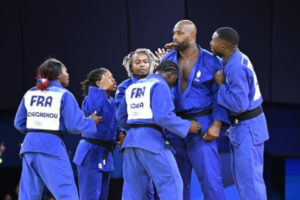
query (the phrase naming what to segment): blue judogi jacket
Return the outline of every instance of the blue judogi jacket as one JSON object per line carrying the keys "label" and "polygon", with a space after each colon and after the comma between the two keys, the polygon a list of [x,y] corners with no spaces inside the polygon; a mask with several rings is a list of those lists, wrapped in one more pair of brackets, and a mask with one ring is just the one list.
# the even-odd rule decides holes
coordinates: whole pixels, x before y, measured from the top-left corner
{"label": "blue judogi jacket", "polygon": [[[168,84],[162,76],[156,74],[152,74],[147,77],[138,81],[137,83],[131,85],[126,91],[126,98],[124,98],[117,112],[117,119],[121,125],[127,128],[132,124],[155,124],[181,137],[185,137],[187,134],[191,123],[187,120],[183,120],[175,115],[174,110],[174,106]],[[141,148],[158,154],[160,148],[164,148],[165,141],[161,132],[155,129],[147,127],[139,127],[137,128],[130,128],[127,133],[122,148],[126,148],[130,147]],[[140,97],[143,101],[138,102]],[[129,103],[133,101],[139,103]],[[129,110],[130,114],[127,114]]]}
{"label": "blue judogi jacket", "polygon": [[[247,56],[238,50],[237,50],[228,61],[224,66],[224,71],[225,81],[220,87],[218,93],[217,99],[217,103],[222,106],[229,110],[230,115],[236,116],[246,111],[254,109],[262,104],[263,100],[260,91],[256,75],[251,62]],[[241,124],[248,124],[252,129],[255,144],[261,143],[269,138],[264,116],[263,118],[259,116],[253,119],[242,121]]]}
{"label": "blue judogi jacket", "polygon": [[[67,132],[78,134],[84,132],[88,134],[92,134],[96,132],[96,126],[94,122],[91,118],[86,118],[80,109],[76,100],[73,95],[58,82],[56,81],[50,81],[50,85],[45,91],[38,90],[35,86],[26,92],[20,104],[14,120],[14,125],[21,133],[27,133],[23,142],[20,155],[27,152],[38,152],[58,156],[61,152],[61,147],[64,144],[60,137],[47,133],[43,133],[43,130],[49,130]],[[29,130],[41,130],[41,132],[32,132]]]}
{"label": "blue judogi jacket", "polygon": [[[98,116],[103,116],[102,120],[97,124],[97,130],[96,134],[90,135],[92,134],[83,133],[82,136],[84,137],[103,140],[104,141],[116,141],[116,117],[115,119],[116,112],[114,99],[105,95],[107,91],[98,88],[94,86],[90,86],[88,94],[85,98],[82,104],[82,108],[87,117],[96,111]],[[103,157],[105,148],[91,143],[86,141],[87,140],[82,139],[78,146],[74,157],[74,161],[77,165],[81,165],[82,162],[89,152],[92,156],[94,158],[92,163],[86,163],[93,168],[98,168],[102,171],[113,171],[113,163],[112,152],[110,151],[108,155],[107,160],[103,164]]]}
{"label": "blue judogi jacket", "polygon": [[[128,87],[132,84],[137,82],[138,80],[133,74],[132,77],[125,80],[121,83],[118,86],[116,92],[115,99],[116,105],[116,109],[118,109],[125,95],[125,92]],[[126,131],[119,123],[117,126],[117,137],[121,132],[126,133]]]}
{"label": "blue judogi jacket", "polygon": [[224,66],[225,83],[220,86],[218,96],[218,104],[226,108],[230,111],[230,115],[237,115],[248,110],[251,110],[261,105],[263,101],[260,91],[255,73],[251,62],[247,56],[238,50],[232,55],[232,56],[229,60]]}
{"label": "blue judogi jacket", "polygon": [[[186,114],[190,114],[197,113],[210,108],[213,108],[212,120],[219,120],[224,122],[229,123],[227,110],[216,104],[216,99],[218,88],[214,81],[214,75],[217,71],[222,69],[222,66],[220,60],[212,54],[199,46],[198,47],[200,51],[199,56],[194,65],[189,75],[187,86],[186,90],[182,94],[180,86],[181,74],[179,69],[179,77],[176,86],[172,88],[172,94],[174,99],[175,109],[175,113],[183,112]],[[163,57],[163,60],[170,60],[174,62],[178,65],[177,51],[174,50],[170,52]],[[202,130],[204,133],[211,123],[204,122],[200,117],[199,119],[202,126]]]}
{"label": "blue judogi jacket", "polygon": [[138,80],[133,74],[132,77],[125,80],[123,82],[119,84],[117,88],[115,97],[116,107],[118,108],[122,101],[125,95],[125,92],[128,87],[132,84],[137,82]]}

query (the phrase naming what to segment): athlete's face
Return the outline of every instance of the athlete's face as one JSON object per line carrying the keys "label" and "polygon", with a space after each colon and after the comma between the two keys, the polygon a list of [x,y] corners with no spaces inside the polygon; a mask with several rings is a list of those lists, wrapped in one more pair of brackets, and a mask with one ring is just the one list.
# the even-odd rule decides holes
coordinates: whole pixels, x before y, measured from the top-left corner
{"label": "athlete's face", "polygon": [[58,77],[59,82],[63,85],[61,86],[67,87],[69,84],[69,73],[68,75],[67,70],[65,66],[62,67],[62,71],[61,73]]}
{"label": "athlete's face", "polygon": [[131,65],[130,67],[131,71],[138,79],[146,77],[149,74],[150,70],[150,63],[148,57],[143,53],[137,53],[132,56]]}
{"label": "athlete's face", "polygon": [[223,57],[224,45],[222,41],[218,36],[218,33],[215,32],[212,37],[212,39],[210,43],[211,49],[211,51],[214,55],[218,56]]}
{"label": "athlete's face", "polygon": [[110,71],[106,71],[102,76],[102,79],[106,79],[107,82],[109,86],[107,89],[108,91],[112,91],[116,90],[117,84],[111,72]]}
{"label": "athlete's face", "polygon": [[184,25],[180,24],[176,24],[173,30],[173,41],[174,47],[177,51],[181,51],[185,49],[189,46],[189,40],[190,32],[186,31]]}

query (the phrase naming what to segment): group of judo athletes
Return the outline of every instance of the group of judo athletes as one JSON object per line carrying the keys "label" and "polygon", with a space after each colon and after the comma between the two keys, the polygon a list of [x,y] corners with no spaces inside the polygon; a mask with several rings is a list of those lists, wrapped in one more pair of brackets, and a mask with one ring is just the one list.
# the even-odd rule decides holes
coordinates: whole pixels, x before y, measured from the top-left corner
{"label": "group of judo athletes", "polygon": [[[190,20],[182,20],[175,24],[173,31],[173,42],[165,46],[174,48],[169,52],[155,52],[162,61],[152,73],[156,59],[149,49],[138,49],[124,58],[123,63],[130,77],[119,85],[114,99],[110,96],[110,92],[116,89],[116,83],[111,73],[105,68],[93,69],[82,84],[84,99],[82,106],[84,113],[79,109],[75,99],[70,92],[65,89],[68,76],[65,66],[58,60],[48,59],[39,68],[39,78],[37,86],[26,92],[20,105],[15,120],[16,128],[26,134],[20,154],[23,159],[23,168],[20,187],[20,199],[40,199],[44,184],[52,192],[56,199],[79,199],[66,149],[62,140],[63,132],[82,133],[82,139],[78,146],[74,159],[78,169],[78,178],[80,199],[107,199],[109,176],[112,166],[112,151],[115,145],[116,129],[119,129],[119,142],[124,153],[124,182],[122,199],[153,199],[153,182],[160,199],[189,199],[189,190],[192,167],[195,170],[206,199],[225,199],[220,168],[216,138],[218,137],[222,123],[231,124],[228,133],[231,147],[233,176],[239,192],[241,199],[266,199],[266,191],[264,181],[262,177],[264,141],[268,139],[265,117],[261,107],[262,99],[254,70],[249,58],[238,49],[239,35],[234,29],[226,27],[219,28],[213,34],[211,44],[212,54],[196,44],[196,26]],[[117,127],[115,116],[121,126]]]}

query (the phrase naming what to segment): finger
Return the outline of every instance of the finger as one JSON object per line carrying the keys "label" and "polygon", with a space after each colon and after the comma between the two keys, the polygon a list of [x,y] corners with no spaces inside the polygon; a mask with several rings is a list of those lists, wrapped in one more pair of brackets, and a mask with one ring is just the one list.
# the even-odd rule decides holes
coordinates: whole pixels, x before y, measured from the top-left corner
{"label": "finger", "polygon": [[162,56],[157,52],[155,52],[155,56],[156,55],[158,59],[161,59]]}
{"label": "finger", "polygon": [[94,116],[93,119],[96,123],[99,123],[102,119],[102,117],[100,116]]}
{"label": "finger", "polygon": [[162,53],[165,54],[166,54],[166,52],[164,48],[162,48]]}
{"label": "finger", "polygon": [[207,133],[205,133],[203,137],[203,139],[208,140],[206,141],[211,141],[212,140],[209,134]]}
{"label": "finger", "polygon": [[170,49],[168,48],[172,48],[173,44],[172,42],[170,43],[165,44],[165,48]]}
{"label": "finger", "polygon": [[162,54],[162,52],[161,48],[158,48],[158,53],[161,54]]}

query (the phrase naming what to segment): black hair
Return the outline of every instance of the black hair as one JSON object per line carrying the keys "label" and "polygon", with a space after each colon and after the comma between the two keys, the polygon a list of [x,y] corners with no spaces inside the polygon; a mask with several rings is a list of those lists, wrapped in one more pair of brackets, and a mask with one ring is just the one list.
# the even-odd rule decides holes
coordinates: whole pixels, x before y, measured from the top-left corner
{"label": "black hair", "polygon": [[104,68],[97,68],[92,70],[87,74],[87,75],[86,79],[80,83],[82,85],[83,95],[84,97],[88,95],[89,86],[96,86],[96,81],[97,81],[101,80],[101,76],[106,72],[109,71],[108,69]]}
{"label": "black hair", "polygon": [[37,78],[44,78],[49,80],[50,81],[56,80],[58,77],[62,72],[63,67],[65,67],[62,62],[54,58],[48,58],[38,67],[37,74]]}
{"label": "black hair", "polygon": [[221,27],[216,30],[216,31],[218,34],[218,36],[219,38],[224,40],[234,45],[238,45],[239,41],[239,35],[237,31],[232,28],[228,27]]}
{"label": "black hair", "polygon": [[166,61],[163,61],[156,67],[154,72],[159,72],[159,71],[163,72],[167,72],[172,71],[178,72],[178,68],[177,64],[172,61],[168,60],[164,60]]}

